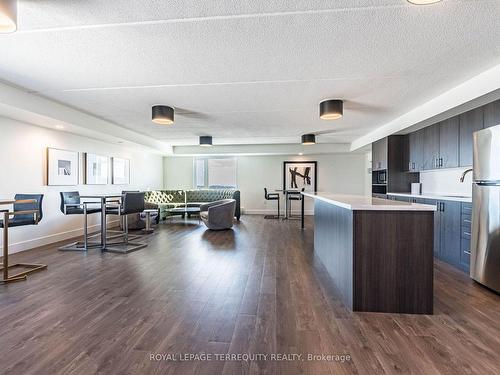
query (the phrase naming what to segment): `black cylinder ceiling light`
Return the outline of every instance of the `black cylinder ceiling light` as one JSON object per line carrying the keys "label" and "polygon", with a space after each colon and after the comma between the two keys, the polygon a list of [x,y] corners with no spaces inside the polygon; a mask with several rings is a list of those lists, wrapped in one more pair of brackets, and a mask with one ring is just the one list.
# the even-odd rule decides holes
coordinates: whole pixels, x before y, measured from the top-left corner
{"label": "black cylinder ceiling light", "polygon": [[0,0],[0,33],[11,33],[17,31],[17,0]]}
{"label": "black cylinder ceiling light", "polygon": [[320,118],[324,120],[333,120],[340,119],[343,115],[343,101],[338,99],[328,99],[330,100],[325,100],[320,103]]}
{"label": "black cylinder ceiling light", "polygon": [[209,147],[213,145],[212,140],[212,136],[200,136],[199,139],[199,144],[200,146]]}
{"label": "black cylinder ceiling light", "polygon": [[315,134],[305,134],[301,136],[302,141],[302,145],[312,145],[316,143],[315,138]]}
{"label": "black cylinder ceiling light", "polygon": [[164,125],[169,125],[173,124],[174,120],[174,109],[171,107],[163,105],[156,105],[152,107],[152,121],[157,124]]}

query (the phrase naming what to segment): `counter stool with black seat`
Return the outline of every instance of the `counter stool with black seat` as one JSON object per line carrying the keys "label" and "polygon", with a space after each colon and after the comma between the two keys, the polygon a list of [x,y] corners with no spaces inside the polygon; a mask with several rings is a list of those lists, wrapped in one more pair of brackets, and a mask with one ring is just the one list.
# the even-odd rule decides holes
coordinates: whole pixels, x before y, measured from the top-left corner
{"label": "counter stool with black seat", "polygon": [[82,202],[78,191],[74,192],[60,192],[61,201],[60,206],[61,212],[65,215],[83,215],[84,219],[84,237],[83,242],[79,241],[60,247],[59,250],[64,251],[86,251],[90,248],[95,247],[100,247],[102,244],[95,242],[90,242],[88,234],[88,215],[102,212],[101,207],[88,207],[99,203],[95,202]]}
{"label": "counter stool with black seat", "polygon": [[[3,263],[0,269],[3,274],[2,282],[6,283],[16,281],[26,280],[28,274],[42,270],[47,269],[47,265],[43,264],[20,263],[9,265],[8,258],[8,229],[11,227],[16,227],[33,225],[37,225],[43,218],[42,204],[43,198],[43,194],[16,194],[13,203],[13,211],[5,210],[1,210],[3,219],[0,219],[0,226],[3,230]],[[9,269],[15,267],[24,268],[28,270],[17,273],[9,277]]]}
{"label": "counter stool with black seat", "polygon": [[138,250],[147,246],[147,243],[129,241],[140,236],[130,236],[128,226],[128,215],[133,214],[141,214],[145,209],[144,192],[127,192],[122,195],[121,203],[117,204],[115,203],[111,203],[106,206],[106,215],[116,215],[123,219],[123,230],[121,236],[123,236],[123,241],[117,242],[109,242],[106,251],[120,253],[127,253]]}
{"label": "counter stool with black seat", "polygon": [[264,218],[267,219],[279,219],[280,217],[280,197],[279,193],[268,193],[267,188],[264,188],[265,198],[267,200],[276,200],[277,202],[277,215],[265,215]]}
{"label": "counter stool with black seat", "polygon": [[293,216],[291,215],[292,209],[292,202],[295,201],[302,201],[303,197],[304,196],[300,193],[305,191],[305,188],[303,188],[299,191],[293,192],[289,191],[287,195],[288,202],[289,204],[287,205],[289,212],[287,212],[287,218],[292,219],[299,219],[302,217],[298,216]]}

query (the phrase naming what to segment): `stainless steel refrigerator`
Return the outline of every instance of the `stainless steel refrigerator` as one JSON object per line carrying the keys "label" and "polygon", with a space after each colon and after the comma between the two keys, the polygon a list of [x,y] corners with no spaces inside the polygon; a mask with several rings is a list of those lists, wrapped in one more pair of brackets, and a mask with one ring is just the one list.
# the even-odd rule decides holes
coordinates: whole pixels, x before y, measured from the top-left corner
{"label": "stainless steel refrigerator", "polygon": [[470,276],[480,283],[500,293],[500,124],[474,133],[473,184],[473,201]]}

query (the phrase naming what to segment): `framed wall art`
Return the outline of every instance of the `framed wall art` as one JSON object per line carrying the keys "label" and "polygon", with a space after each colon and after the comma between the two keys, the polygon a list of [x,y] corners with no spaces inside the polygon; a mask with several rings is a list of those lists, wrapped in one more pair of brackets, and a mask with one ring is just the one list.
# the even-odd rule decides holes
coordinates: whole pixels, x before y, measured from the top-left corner
{"label": "framed wall art", "polygon": [[122,158],[114,157],[112,159],[112,184],[117,185],[125,185],[130,183],[130,160]]}
{"label": "framed wall art", "polygon": [[103,185],[108,184],[109,168],[109,158],[105,156],[102,156],[90,153],[84,153],[85,175],[85,184],[92,185]]}
{"label": "framed wall art", "polygon": [[47,184],[54,186],[69,186],[78,185],[79,179],[79,152],[51,148],[47,148]]}
{"label": "framed wall art", "polygon": [[283,161],[283,190],[293,190],[295,189],[300,190],[304,188],[304,191],[314,192],[317,191],[317,161]]}

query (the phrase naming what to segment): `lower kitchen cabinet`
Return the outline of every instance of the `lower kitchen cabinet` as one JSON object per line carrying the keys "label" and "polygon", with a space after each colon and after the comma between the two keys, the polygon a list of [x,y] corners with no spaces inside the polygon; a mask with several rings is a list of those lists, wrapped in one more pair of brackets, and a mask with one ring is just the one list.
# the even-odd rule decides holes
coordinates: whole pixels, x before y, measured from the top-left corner
{"label": "lower kitchen cabinet", "polygon": [[461,245],[460,241],[461,219],[461,202],[441,201],[440,204],[441,208],[440,219],[440,251],[439,255],[442,260],[455,266],[460,266],[460,251]]}
{"label": "lower kitchen cabinet", "polygon": [[435,230],[434,253],[437,258],[465,271],[468,271],[468,264],[465,255],[469,255],[463,251],[465,250],[469,252],[470,249],[463,249],[468,246],[463,240],[463,230],[462,225],[463,221],[462,212],[462,202],[448,201],[427,200],[426,203],[435,205],[437,209],[435,213]]}
{"label": "lower kitchen cabinet", "polygon": [[461,208],[461,243],[460,262],[460,266],[464,271],[468,272],[470,267],[471,241],[471,228],[472,204],[468,203],[462,203]]}

